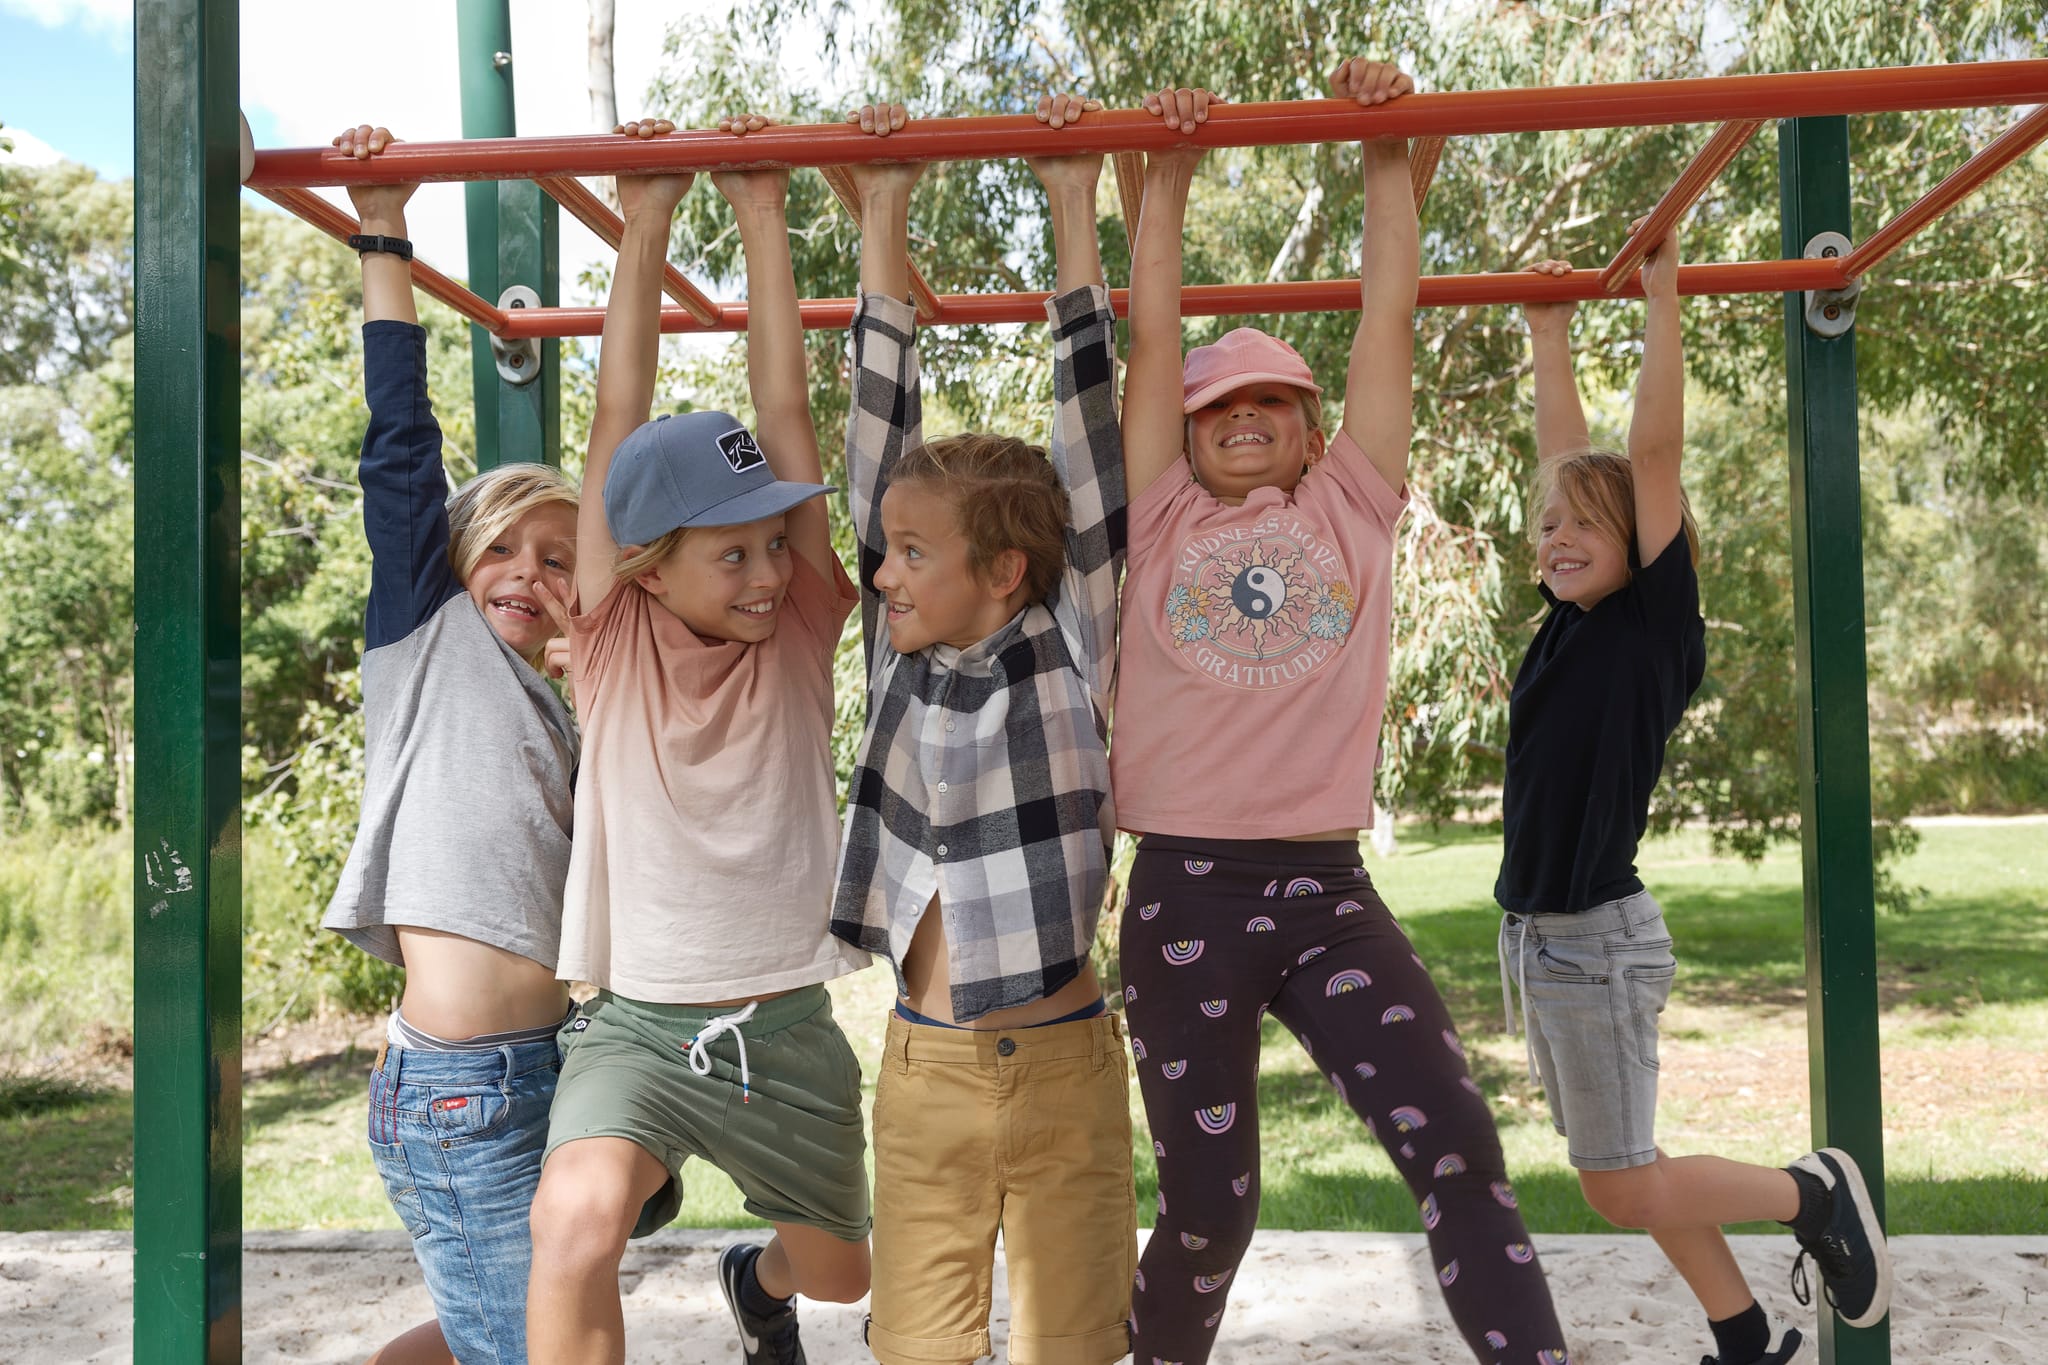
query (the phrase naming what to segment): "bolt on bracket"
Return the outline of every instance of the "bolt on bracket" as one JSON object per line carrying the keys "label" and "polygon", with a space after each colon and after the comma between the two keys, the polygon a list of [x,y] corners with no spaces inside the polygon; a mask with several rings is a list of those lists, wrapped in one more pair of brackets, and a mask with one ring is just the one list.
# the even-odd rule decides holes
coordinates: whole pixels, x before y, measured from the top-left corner
{"label": "bolt on bracket", "polygon": [[[524,386],[538,378],[542,367],[539,342],[532,338],[514,339],[492,336],[491,347],[497,372],[502,380],[515,386]],[[498,300],[498,307],[505,310],[541,306],[540,296],[533,288],[523,285],[513,285],[504,290]]]}
{"label": "bolt on bracket", "polygon": [[[1862,290],[1861,280],[1852,280],[1842,289],[1804,290],[1804,317],[1808,329],[1823,338],[1836,338],[1848,333],[1854,324],[1857,304]],[[1847,257],[1853,245],[1843,233],[1827,231],[1816,235],[1805,245],[1804,256],[1809,259],[1831,259]]]}

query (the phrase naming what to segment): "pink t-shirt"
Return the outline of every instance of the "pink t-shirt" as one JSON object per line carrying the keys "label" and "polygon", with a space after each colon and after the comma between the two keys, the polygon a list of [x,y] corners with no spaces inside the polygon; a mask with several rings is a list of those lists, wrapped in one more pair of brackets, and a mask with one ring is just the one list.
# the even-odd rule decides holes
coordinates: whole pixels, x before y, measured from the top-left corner
{"label": "pink t-shirt", "polygon": [[571,620],[572,674],[583,742],[557,974],[651,1003],[689,1004],[754,997],[832,979],[866,965],[868,956],[828,933],[839,837],[830,741],[834,712],[831,658],[857,595],[837,563],[830,584],[799,554],[776,632],[750,645],[700,637],[635,583],[617,584],[594,609]]}
{"label": "pink t-shirt", "polygon": [[1370,825],[1378,740],[1388,682],[1393,532],[1407,505],[1407,492],[1392,490],[1356,443],[1341,431],[1291,494],[1278,488],[1256,489],[1239,507],[1222,503],[1195,481],[1185,457],[1157,478],[1130,506],[1128,568],[1122,603],[1121,662],[1110,751],[1119,826],[1130,831],[1222,839],[1274,838]]}

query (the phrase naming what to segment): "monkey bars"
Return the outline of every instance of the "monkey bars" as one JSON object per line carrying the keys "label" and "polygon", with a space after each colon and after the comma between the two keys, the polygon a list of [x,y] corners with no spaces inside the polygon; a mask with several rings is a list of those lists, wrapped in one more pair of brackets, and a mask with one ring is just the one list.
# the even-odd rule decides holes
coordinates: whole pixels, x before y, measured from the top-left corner
{"label": "monkey bars", "polygon": [[[136,7],[136,561],[152,568],[137,584],[135,896],[135,1360],[168,1365],[240,1358],[240,847],[238,405],[237,0],[157,0]],[[2048,133],[2048,110],[2033,111],[1859,246],[1851,240],[1847,114],[2048,103],[2048,61],[1409,96],[1371,110],[1335,100],[1219,107],[1193,140],[1210,148],[1407,137],[1416,202],[1421,205],[1447,137],[1652,124],[1718,124],[1674,186],[1604,268],[1558,278],[1516,273],[1435,277],[1420,284],[1425,307],[1628,296],[1643,252],[1710,186],[1766,119],[1785,119],[1778,144],[1783,259],[1683,266],[1684,293],[1785,292],[1808,1010],[1814,1141],[1854,1152],[1882,1212],[1882,1174],[1852,287],[1863,274]],[[1135,222],[1142,154],[1183,140],[1144,113],[1106,110],[1056,132],[1029,118],[924,119],[882,141],[843,125],[660,137],[491,138],[400,145],[365,163],[321,149],[260,152],[253,187],[328,232],[345,237],[356,224],[310,188],[382,180],[530,181],[607,241],[617,241],[620,221],[573,176],[769,165],[821,167],[852,208],[847,164],[1096,152],[1114,156],[1123,215]],[[479,458],[545,458],[558,413],[549,399],[507,398],[530,374],[551,391],[550,367],[532,339],[598,332],[601,310],[523,306],[479,295],[416,261],[414,281],[477,324],[479,375],[498,367],[494,398],[478,383]],[[471,279],[491,295],[505,279],[545,302],[553,275],[552,209],[520,184],[470,196]],[[461,0],[465,126],[509,133],[511,30],[507,0]],[[1356,280],[1188,287],[1182,307],[1196,315],[1356,308]],[[929,323],[1039,321],[1041,294],[938,295],[924,288],[916,302]],[[741,330],[746,305],[713,301],[672,267],[664,275],[666,331]],[[1851,1331],[1822,1314],[1822,1359],[1840,1365],[1889,1361],[1888,1323]],[[804,302],[807,327],[845,326],[850,300]],[[495,439],[485,431],[485,409],[507,418]],[[1816,314],[1802,295],[1840,298]]]}
{"label": "monkey bars", "polygon": [[[1656,241],[1704,194],[1767,119],[2029,103],[2041,104],[1857,249],[1830,257],[1690,265],[1679,272],[1685,294],[1849,290],[1858,278],[2048,134],[2048,61],[2029,61],[1415,95],[1370,108],[1335,99],[1217,106],[1190,140],[1142,111],[1108,109],[1056,131],[1027,116],[924,119],[880,140],[846,124],[773,127],[744,136],[689,130],[650,139],[592,136],[399,143],[369,161],[318,148],[259,151],[250,186],[339,238],[356,229],[347,214],[305,191],[309,186],[530,177],[605,242],[616,245],[623,224],[575,175],[693,172],[763,166],[818,167],[850,213],[859,208],[847,165],[1093,152],[1114,156],[1125,218],[1135,214],[1142,152],[1191,141],[1210,148],[1413,137],[1413,177],[1420,206],[1447,137],[1526,131],[1716,121],[1720,124],[1676,182],[1603,270],[1559,278],[1521,272],[1429,277],[1420,282],[1420,306],[1459,306],[1639,296],[1635,270]],[[427,267],[415,266],[417,285],[505,341],[598,334],[602,308],[500,307]],[[1345,310],[1359,306],[1355,281],[1188,286],[1181,303],[1187,316]],[[927,325],[1042,321],[1044,293],[936,294],[912,266],[912,298]],[[747,327],[745,304],[715,302],[671,265],[664,272],[664,332],[740,331]],[[800,309],[806,328],[842,328],[850,322],[853,300],[806,299]]]}

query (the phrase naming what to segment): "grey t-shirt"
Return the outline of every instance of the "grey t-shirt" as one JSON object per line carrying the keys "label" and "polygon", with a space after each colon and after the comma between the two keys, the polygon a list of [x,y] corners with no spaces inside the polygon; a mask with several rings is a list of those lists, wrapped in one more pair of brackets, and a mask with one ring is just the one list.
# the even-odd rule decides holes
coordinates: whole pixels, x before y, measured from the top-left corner
{"label": "grey t-shirt", "polygon": [[440,432],[427,397],[424,331],[417,325],[378,320],[364,327],[366,388],[371,416],[361,456],[365,531],[373,556],[362,674],[366,773],[358,833],[323,924],[379,958],[402,966],[395,925],[439,930],[520,954],[555,970],[569,854],[578,739],[567,709],[542,677],[497,637],[454,577],[448,554],[449,534]]}

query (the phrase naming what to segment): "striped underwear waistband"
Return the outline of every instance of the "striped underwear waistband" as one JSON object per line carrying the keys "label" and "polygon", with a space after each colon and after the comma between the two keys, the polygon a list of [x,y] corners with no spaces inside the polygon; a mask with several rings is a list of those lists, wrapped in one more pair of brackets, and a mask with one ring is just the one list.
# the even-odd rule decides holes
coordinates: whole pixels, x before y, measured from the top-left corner
{"label": "striped underwear waistband", "polygon": [[[418,1029],[403,1018],[401,1010],[394,1008],[388,1022],[387,1043],[393,1047],[430,1052],[491,1052],[503,1047],[546,1041],[554,1037],[560,1027],[560,1022],[505,1032],[483,1034],[460,1040],[445,1039]],[[571,1005],[570,1014],[576,1013],[576,1007]]]}

